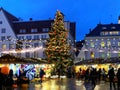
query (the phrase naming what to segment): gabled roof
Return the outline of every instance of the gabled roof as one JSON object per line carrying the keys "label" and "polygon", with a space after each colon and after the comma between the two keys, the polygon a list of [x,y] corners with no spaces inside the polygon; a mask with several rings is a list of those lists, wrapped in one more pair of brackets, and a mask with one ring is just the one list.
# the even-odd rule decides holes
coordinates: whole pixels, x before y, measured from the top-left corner
{"label": "gabled roof", "polygon": [[13,27],[13,21],[18,21],[19,19],[14,16],[2,8],[0,8],[0,11],[4,11],[3,12],[8,22],[13,30],[14,30]]}
{"label": "gabled roof", "polygon": [[0,12],[2,10],[9,22],[10,21],[18,21],[19,19],[8,12],[2,8],[0,8]]}
{"label": "gabled roof", "polygon": [[105,31],[120,31],[120,24],[98,24],[93,30],[88,33],[90,34],[86,34],[86,37],[90,37],[88,36],[92,37],[96,36],[100,36],[100,32]]}
{"label": "gabled roof", "polygon": [[[47,20],[35,21],[31,20],[33,21],[25,21],[13,22],[14,30],[16,34],[30,34],[30,33],[33,34],[38,33],[36,34],[41,33],[43,33],[43,30],[41,29],[45,28],[49,28],[50,30],[51,26],[51,22],[52,24],[53,20]],[[21,29],[25,29],[26,31],[26,33],[20,33],[19,30]],[[33,32],[31,33],[31,28],[39,30],[37,31],[39,32]],[[45,33],[45,32],[44,31],[44,33]]]}
{"label": "gabled roof", "polygon": [[[8,12],[2,8],[0,8],[0,10],[2,10],[8,21],[10,25],[14,31],[14,32],[16,35],[19,34],[34,34],[43,33],[48,33],[48,31],[44,32],[43,31],[42,29],[44,28],[48,28],[51,29],[51,26],[54,21],[54,20],[49,19],[47,20],[38,20],[36,21],[32,20],[32,18],[28,21],[21,21],[16,17]],[[75,26],[75,22],[70,22],[70,32],[74,38],[75,40],[75,28],[76,30]],[[26,31],[26,33],[20,33],[21,28],[22,29],[25,29]],[[37,29],[39,31],[35,32],[31,32],[32,27],[33,29]]]}

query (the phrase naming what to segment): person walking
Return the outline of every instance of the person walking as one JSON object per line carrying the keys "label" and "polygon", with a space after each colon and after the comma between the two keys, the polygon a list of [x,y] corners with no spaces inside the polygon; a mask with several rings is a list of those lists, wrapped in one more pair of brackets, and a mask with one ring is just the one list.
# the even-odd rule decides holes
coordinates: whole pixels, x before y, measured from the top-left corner
{"label": "person walking", "polygon": [[118,70],[116,74],[117,78],[117,89],[120,90],[120,68],[118,68]]}
{"label": "person walking", "polygon": [[90,75],[93,87],[93,90],[95,88],[97,81],[97,72],[96,68],[93,68],[91,71]]}
{"label": "person walking", "polygon": [[110,90],[112,90],[112,84],[114,88],[114,90],[116,90],[114,79],[115,75],[114,68],[110,66],[108,73],[109,80],[110,84]]}
{"label": "person walking", "polygon": [[39,73],[40,79],[41,84],[42,83],[42,79],[45,74],[44,70],[41,68]]}

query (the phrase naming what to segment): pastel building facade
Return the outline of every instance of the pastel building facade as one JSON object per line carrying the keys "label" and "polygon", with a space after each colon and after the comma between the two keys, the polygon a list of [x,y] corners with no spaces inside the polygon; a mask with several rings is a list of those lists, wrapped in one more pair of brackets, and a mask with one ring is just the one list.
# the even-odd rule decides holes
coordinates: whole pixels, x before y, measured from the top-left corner
{"label": "pastel building facade", "polygon": [[[25,21],[21,20],[8,12],[2,8],[0,8],[0,56],[4,55],[5,54],[12,54],[18,57],[31,58],[45,58],[45,51],[44,53],[45,48],[45,44],[47,40],[49,37],[48,33],[51,28],[52,24],[55,21],[53,20],[32,20],[32,18],[31,17],[29,21]],[[74,50],[75,46],[75,32],[76,27],[75,22],[65,21],[64,22],[66,27],[69,33],[68,34],[68,42],[70,43],[72,50],[73,56],[75,56]]]}
{"label": "pastel building facade", "polygon": [[110,23],[112,24],[98,24],[93,30],[89,30],[91,31],[87,34],[86,35],[84,39],[85,41],[83,46],[77,58],[80,60],[94,59],[99,58],[107,59],[108,58],[113,58],[118,57],[116,58],[120,57],[120,16],[118,19],[118,23],[116,24]]}

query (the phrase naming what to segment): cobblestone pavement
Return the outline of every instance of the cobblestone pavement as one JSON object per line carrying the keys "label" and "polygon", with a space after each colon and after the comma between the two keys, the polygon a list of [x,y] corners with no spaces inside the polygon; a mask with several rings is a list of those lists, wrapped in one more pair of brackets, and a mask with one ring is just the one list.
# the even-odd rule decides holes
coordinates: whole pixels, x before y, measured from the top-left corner
{"label": "cobblestone pavement", "polygon": [[110,90],[109,87],[109,83],[107,82],[101,82],[96,85],[94,89],[92,87],[91,83],[89,83],[86,85],[85,86],[84,81],[79,81],[75,79],[71,78],[72,79],[60,79],[62,80],[58,79],[52,79],[45,81],[41,84],[40,82],[34,83],[30,83],[28,87],[26,86],[21,87],[17,89],[13,89],[16,90]]}

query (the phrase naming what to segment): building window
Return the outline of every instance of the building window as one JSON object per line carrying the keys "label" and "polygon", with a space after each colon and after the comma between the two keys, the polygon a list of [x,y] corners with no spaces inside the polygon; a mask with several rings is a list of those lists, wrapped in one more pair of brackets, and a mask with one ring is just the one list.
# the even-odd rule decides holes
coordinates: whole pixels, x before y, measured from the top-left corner
{"label": "building window", "polygon": [[111,46],[111,42],[109,40],[107,43],[108,48],[109,47]]}
{"label": "building window", "polygon": [[7,40],[11,40],[12,39],[11,36],[7,36]]}
{"label": "building window", "polygon": [[39,43],[34,43],[34,47],[38,47],[39,45]]}
{"label": "building window", "polygon": [[5,36],[1,36],[1,40],[4,41],[5,41]]}
{"label": "building window", "polygon": [[119,31],[110,31],[109,34],[112,35],[119,35]]}
{"label": "building window", "polygon": [[90,45],[92,47],[94,47],[94,42],[91,42]]}
{"label": "building window", "polygon": [[38,32],[38,30],[36,29],[31,29],[32,34],[33,33]]}
{"label": "building window", "polygon": [[30,43],[26,43],[26,48],[30,48],[31,47]]}
{"label": "building window", "polygon": [[103,42],[101,42],[101,47],[105,47],[105,43]]}
{"label": "building window", "polygon": [[20,36],[19,35],[18,40],[24,40],[24,36]]}
{"label": "building window", "polygon": [[0,21],[0,24],[2,24],[2,21]]}
{"label": "building window", "polygon": [[110,34],[106,31],[99,33],[104,36],[104,35],[108,35]]}
{"label": "building window", "polygon": [[110,28],[112,29],[116,29],[116,27],[114,26],[112,27]]}
{"label": "building window", "polygon": [[118,46],[120,46],[120,42],[118,42]]}
{"label": "building window", "polygon": [[1,31],[1,33],[6,33],[6,29],[4,28],[2,28]]}
{"label": "building window", "polygon": [[36,50],[34,53],[34,58],[37,58],[38,56],[38,52]]}
{"label": "building window", "polygon": [[108,28],[106,27],[102,27],[103,30]]}
{"label": "building window", "polygon": [[17,53],[17,57],[21,57],[21,53]]}
{"label": "building window", "polygon": [[111,56],[110,52],[111,51],[107,52],[107,57],[110,58]]}
{"label": "building window", "polygon": [[20,29],[19,33],[26,33],[26,30],[24,29]]}
{"label": "building window", "polygon": [[94,58],[94,52],[91,52],[90,56],[92,57],[90,58]]}
{"label": "building window", "polygon": [[10,44],[9,47],[9,49],[14,49],[14,44]]}
{"label": "building window", "polygon": [[47,35],[41,35],[42,40],[43,39],[47,38]]}
{"label": "building window", "polygon": [[44,32],[48,32],[49,30],[49,28],[43,28],[42,31]]}
{"label": "building window", "polygon": [[118,53],[118,57],[120,57],[120,50]]}
{"label": "building window", "polygon": [[27,41],[28,40],[32,40],[32,36],[26,36]]}
{"label": "building window", "polygon": [[26,52],[26,58],[29,58],[30,57],[30,53],[28,52]]}
{"label": "building window", "polygon": [[34,40],[39,40],[39,35],[34,35]]}
{"label": "building window", "polygon": [[7,46],[6,44],[2,44],[2,50],[6,50]]}

